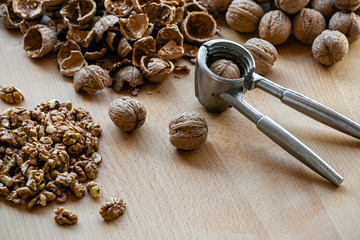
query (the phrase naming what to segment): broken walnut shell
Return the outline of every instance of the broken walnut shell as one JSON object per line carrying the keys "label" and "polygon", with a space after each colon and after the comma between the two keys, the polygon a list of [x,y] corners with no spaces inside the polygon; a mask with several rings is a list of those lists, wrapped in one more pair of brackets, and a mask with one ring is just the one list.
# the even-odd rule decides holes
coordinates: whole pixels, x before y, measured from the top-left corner
{"label": "broken walnut shell", "polygon": [[138,67],[140,64],[141,59],[143,56],[155,54],[156,52],[156,42],[151,35],[146,37],[142,38],[135,42],[133,46],[133,49],[132,62],[135,67]]}
{"label": "broken walnut shell", "polygon": [[34,58],[40,58],[52,51],[57,41],[57,36],[55,32],[53,30],[46,26],[41,24],[37,24],[29,28],[25,34],[23,38],[23,47],[29,57]]}
{"label": "broken walnut shell", "polygon": [[73,40],[68,40],[68,41],[62,44],[61,45],[59,51],[57,55],[57,63],[60,65],[64,59],[68,58],[70,55],[72,50],[73,51],[77,51],[81,52],[81,49],[79,45]]}
{"label": "broken walnut shell", "polygon": [[96,12],[96,5],[95,1],[91,0],[70,0],[67,5],[60,10],[60,13],[68,24],[73,27],[82,27],[86,24],[90,22],[94,16]]}
{"label": "broken walnut shell", "polygon": [[12,2],[12,6],[13,10],[20,18],[25,19],[34,19],[42,15],[43,13],[43,1],[39,0],[13,0]]}
{"label": "broken walnut shell", "polygon": [[68,76],[73,76],[84,67],[86,67],[88,64],[86,60],[84,58],[81,52],[81,51],[76,50],[72,50],[67,58],[63,59],[59,66],[60,67],[60,71],[63,75]]}
{"label": "broken walnut shell", "polygon": [[98,41],[103,38],[104,33],[110,28],[112,27],[119,22],[119,18],[115,16],[111,15],[107,15],[99,19],[94,25],[93,29],[95,33],[96,41]]}
{"label": "broken walnut shell", "polygon": [[108,72],[99,66],[95,65],[90,65],[85,67],[84,67],[75,74],[73,79],[74,85],[74,87],[77,92],[82,91],[84,91],[91,95],[95,94],[96,91],[111,86],[112,83]]}
{"label": "broken walnut shell", "polygon": [[123,37],[124,38],[121,38],[118,44],[117,51],[118,56],[122,59],[123,59],[131,52],[133,48],[132,47],[129,43],[127,39]]}
{"label": "broken walnut shell", "polygon": [[17,29],[19,28],[19,24],[24,20],[17,16],[14,12],[12,6],[12,2],[10,1],[7,2],[0,5],[0,16],[5,27],[9,29]]}
{"label": "broken walnut shell", "polygon": [[154,24],[157,26],[163,26],[172,22],[174,18],[174,11],[172,7],[166,4],[162,3],[157,3],[153,2],[144,6],[143,11],[148,16],[150,23]]}
{"label": "broken walnut shell", "polygon": [[143,84],[144,83],[143,78],[141,72],[138,68],[131,66],[126,66],[117,71],[113,78],[113,88],[116,92],[120,92],[124,85],[124,82],[126,82],[132,87],[136,87]]}
{"label": "broken walnut shell", "polygon": [[184,20],[181,26],[181,32],[183,33],[184,37],[188,42],[192,43],[201,44],[209,40],[215,35],[217,26],[216,22],[213,17],[209,14],[204,12],[191,12]]}
{"label": "broken walnut shell", "polygon": [[154,27],[154,25],[153,24],[149,22],[149,19],[146,14],[140,13],[141,14],[136,13],[125,19],[120,18],[122,19],[119,20],[120,26],[120,31],[123,36],[127,39],[131,41],[134,41],[147,36],[150,35]]}
{"label": "broken walnut shell", "polygon": [[108,13],[112,15],[114,15],[118,17],[124,17],[128,16],[133,9],[134,8],[133,4],[133,0],[105,0],[104,3],[105,8]]}
{"label": "broken walnut shell", "polygon": [[170,61],[156,57],[155,55],[151,55],[147,56],[144,56],[141,58],[140,67],[142,73],[143,73],[144,77],[148,79],[150,81],[155,83],[159,83],[164,81],[167,79],[171,72],[173,72],[175,67],[173,63]]}

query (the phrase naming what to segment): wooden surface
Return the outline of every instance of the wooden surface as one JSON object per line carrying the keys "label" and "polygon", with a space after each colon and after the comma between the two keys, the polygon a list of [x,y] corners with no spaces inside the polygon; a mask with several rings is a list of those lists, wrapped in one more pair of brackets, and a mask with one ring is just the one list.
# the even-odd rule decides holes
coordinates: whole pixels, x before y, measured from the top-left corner
{"label": "wooden surface", "polygon": [[[75,226],[63,227],[55,224],[53,210],[60,205],[53,203],[46,207],[28,211],[8,203],[4,198],[0,197],[0,239],[317,239],[360,239],[360,141],[327,127],[283,105],[276,99],[258,90],[247,93],[246,100],[256,108],[276,121],[304,142],[343,176],[345,180],[340,187],[336,188],[303,165],[262,134],[251,122],[232,108],[221,114],[208,113],[199,103],[194,95],[194,65],[189,74],[175,74],[165,82],[157,85],[147,83],[136,98],[144,103],[148,111],[148,116],[143,127],[131,134],[124,133],[117,129],[107,114],[109,102],[127,93],[116,94],[112,89],[106,89],[91,97],[75,93],[71,79],[60,74],[53,55],[37,60],[29,59],[22,48],[20,33],[6,30],[1,23],[0,28],[0,83],[14,85],[23,90],[26,99],[20,106],[31,108],[45,100],[55,98],[61,101],[70,99],[74,106],[85,106],[103,129],[99,151],[103,158],[96,181],[103,185],[103,196],[95,201],[88,194],[82,200],[72,199],[62,205],[78,214],[80,220]],[[291,39],[285,44],[278,47],[279,58],[268,78],[282,85],[304,94],[334,109],[360,123],[360,78],[359,69],[360,41],[353,43],[345,60],[331,67],[320,66],[311,56],[311,48]],[[178,151],[168,141],[168,122],[174,116],[185,111],[197,111],[206,118],[209,128],[208,140],[202,148],[191,152]],[[98,212],[103,201],[109,197],[123,198],[128,206],[124,215],[112,222],[104,222]],[[225,21],[219,19],[221,30],[219,36],[243,43],[252,35],[241,35],[223,26]],[[0,102],[0,111],[4,110],[10,106]]]}

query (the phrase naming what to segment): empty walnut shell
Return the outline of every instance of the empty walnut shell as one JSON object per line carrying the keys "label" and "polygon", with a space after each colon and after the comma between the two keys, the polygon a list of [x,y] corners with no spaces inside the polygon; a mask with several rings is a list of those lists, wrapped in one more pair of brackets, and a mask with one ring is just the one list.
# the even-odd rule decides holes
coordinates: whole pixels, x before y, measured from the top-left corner
{"label": "empty walnut shell", "polygon": [[117,51],[118,56],[122,59],[123,59],[131,52],[133,48],[132,47],[129,43],[126,38],[122,37],[124,38],[121,38],[118,44]]}
{"label": "empty walnut shell", "polygon": [[209,40],[215,35],[217,25],[214,19],[210,14],[203,12],[191,12],[184,20],[181,26],[181,32],[183,33],[184,37],[188,42],[192,43],[201,44]]}
{"label": "empty walnut shell", "polygon": [[18,29],[19,27],[20,22],[24,21],[24,20],[17,16],[14,12],[12,6],[12,2],[10,1],[6,2],[8,3],[4,3],[0,5],[0,16],[5,27],[9,29]]}
{"label": "empty walnut shell", "polygon": [[134,7],[133,4],[133,0],[105,0],[104,3],[105,8],[108,13],[114,15],[118,17],[125,17],[130,14]]}
{"label": "empty walnut shell", "polygon": [[71,52],[72,51],[76,51],[81,52],[81,49],[79,45],[73,40],[68,40],[68,41],[61,45],[57,56],[57,63],[60,65],[62,61],[70,56]]}
{"label": "empty walnut shell", "polygon": [[153,38],[152,36],[147,36],[147,37],[140,39],[134,43],[133,48],[132,62],[135,67],[137,67],[140,65],[140,61],[143,56],[147,55],[151,55],[156,53],[156,42]]}
{"label": "empty walnut shell", "polygon": [[66,76],[73,76],[84,67],[88,66],[87,65],[87,63],[82,54],[81,51],[78,51],[74,50],[76,51],[71,51],[69,56],[61,61],[60,65],[59,65],[61,73]]}
{"label": "empty walnut shell", "polygon": [[160,48],[166,44],[171,40],[173,40],[177,45],[182,46],[183,46],[183,42],[184,38],[179,29],[177,25],[173,24],[169,25],[171,26],[164,27],[158,31],[157,37],[156,38],[156,42],[158,46],[158,48]]}
{"label": "empty walnut shell", "polygon": [[333,0],[335,4],[336,7],[341,10],[355,11],[356,10],[360,7],[360,0]]}
{"label": "empty walnut shell", "polygon": [[66,22],[73,27],[81,27],[92,20],[96,12],[96,5],[95,1],[91,0],[70,0],[66,6],[62,8],[60,12]]}
{"label": "empty walnut shell", "polygon": [[145,13],[146,13],[149,19],[150,23],[155,24],[159,26],[164,26],[162,25],[170,24],[174,17],[174,9],[170,6],[166,4],[162,3],[154,3],[154,2],[144,6],[143,11]]}
{"label": "empty walnut shell", "polygon": [[349,47],[348,41],[345,35],[339,31],[325,30],[314,40],[312,47],[312,51],[313,55],[318,62],[325,65],[331,65],[336,63],[340,61],[344,58],[348,51]]}
{"label": "empty walnut shell", "polygon": [[186,150],[193,150],[198,148],[206,142],[207,137],[208,133],[208,129],[206,120],[198,113],[194,112],[186,112],[182,114],[177,116],[176,116],[170,121],[169,126],[170,141],[173,146],[179,149]]}
{"label": "empty walnut shell", "polygon": [[221,59],[212,63],[209,68],[212,72],[221,77],[228,79],[239,79],[241,76],[240,70],[236,64],[230,60],[225,59]]}
{"label": "empty walnut shell", "polygon": [[95,33],[94,29],[88,30],[83,30],[71,28],[67,31],[67,39],[70,40],[72,39],[73,40],[78,43],[81,47],[87,48],[88,47],[95,37]]}
{"label": "empty walnut shell", "polygon": [[147,113],[144,105],[139,101],[129,97],[123,97],[113,101],[110,105],[108,113],[110,118],[118,128],[122,130],[127,132],[131,132],[141,127],[144,123],[146,119],[146,115]]}
{"label": "empty walnut shell", "polygon": [[306,7],[310,0],[275,0],[275,3],[278,8],[285,12],[289,14],[294,14]]}
{"label": "empty walnut shell", "polygon": [[144,83],[142,75],[139,69],[135,67],[131,66],[126,66],[117,71],[113,79],[113,88],[116,92],[120,92],[123,87],[125,82],[127,82],[131,87],[135,87],[143,84]]}
{"label": "empty walnut shell", "polygon": [[339,11],[332,16],[329,22],[329,29],[332,30],[336,30],[341,32],[346,35],[350,43],[356,41],[360,36],[360,17],[356,14],[353,12],[345,13],[347,12],[341,12]]}
{"label": "empty walnut shell", "polygon": [[34,19],[42,15],[43,13],[43,2],[40,0],[13,0],[12,2],[12,6],[13,10],[20,18],[25,19]]}
{"label": "empty walnut shell", "polygon": [[171,40],[161,48],[158,52],[158,56],[163,59],[168,60],[173,60],[178,59],[182,57],[184,53],[184,48],[176,43],[175,41]]}
{"label": "empty walnut shell", "polygon": [[90,60],[96,60],[102,58],[106,53],[108,49],[107,45],[106,45],[105,41],[101,41],[101,42],[92,45],[87,48],[84,54],[85,59]]}
{"label": "empty walnut shell", "polygon": [[288,38],[291,32],[291,21],[289,17],[283,12],[279,10],[273,10],[275,11],[270,11],[265,14],[264,15],[260,21],[258,30],[260,38],[264,39],[273,44],[274,45],[279,45],[285,42]]}
{"label": "empty walnut shell", "polygon": [[120,19],[120,30],[123,36],[127,39],[133,41],[147,36],[150,35],[154,27],[155,26],[151,23],[150,23],[148,18],[146,14],[139,14],[135,13],[126,19]]}
{"label": "empty walnut shell", "polygon": [[157,83],[165,81],[168,77],[175,67],[173,63],[170,61],[158,58],[155,56],[144,56],[141,58],[140,67],[141,71],[143,74],[149,81]]}
{"label": "empty walnut shell", "polygon": [[195,1],[196,2],[187,2],[184,7],[185,11],[185,15],[187,15],[191,12],[195,12],[193,11],[200,12],[206,12],[206,13],[208,12],[206,8],[199,2]]}
{"label": "empty walnut shell", "polygon": [[93,95],[97,90],[100,90],[106,87],[108,87],[112,84],[109,73],[107,71],[96,65],[90,65],[86,67],[84,67],[74,75],[73,81],[74,83],[74,87],[77,92],[80,91],[84,91],[88,93],[89,95]]}
{"label": "empty walnut shell", "polygon": [[114,26],[114,25],[118,23],[119,19],[118,17],[112,15],[108,15],[103,17],[95,23],[93,29],[95,33],[96,41],[98,41],[103,38],[104,33],[110,28]]}
{"label": "empty walnut shell", "polygon": [[44,25],[38,24],[29,28],[25,34],[23,38],[23,47],[29,57],[34,58],[40,58],[42,57],[51,51],[52,51],[57,41],[57,36],[55,32],[51,29]]}

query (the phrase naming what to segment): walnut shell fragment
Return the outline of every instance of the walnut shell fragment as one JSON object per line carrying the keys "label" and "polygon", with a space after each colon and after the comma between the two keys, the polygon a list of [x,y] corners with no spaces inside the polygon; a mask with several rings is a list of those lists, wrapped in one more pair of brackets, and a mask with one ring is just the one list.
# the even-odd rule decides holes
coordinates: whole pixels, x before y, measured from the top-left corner
{"label": "walnut shell fragment", "polygon": [[84,58],[88,60],[96,60],[102,58],[106,53],[108,49],[108,48],[104,41],[102,41],[92,46],[87,49],[86,50],[85,55],[84,53]]}
{"label": "walnut shell fragment", "polygon": [[150,23],[148,18],[146,14],[142,14],[142,13],[138,14],[136,13],[125,19],[120,19],[119,24],[120,22],[120,31],[123,36],[127,39],[133,41],[147,36],[150,35],[154,27],[155,26],[151,23]]}
{"label": "walnut shell fragment", "polygon": [[61,225],[65,224],[68,225],[76,224],[78,220],[78,219],[77,215],[72,212],[72,211],[64,209],[65,208],[61,207],[59,208],[54,210],[55,216],[54,218],[56,222],[57,223]]}
{"label": "walnut shell fragment", "polygon": [[6,2],[8,3],[4,3],[0,5],[0,16],[5,27],[9,29],[17,29],[19,28],[19,24],[24,20],[17,16],[14,12],[12,6],[12,2],[10,1]]}
{"label": "walnut shell fragment", "polygon": [[230,60],[225,59],[221,59],[212,63],[209,68],[212,72],[221,77],[228,79],[239,79],[241,76],[240,70],[236,64]]}
{"label": "walnut shell fragment", "polygon": [[77,92],[82,91],[84,91],[91,95],[95,94],[96,91],[111,86],[112,83],[108,72],[100,67],[101,66],[94,65],[91,65],[84,67],[74,75],[73,81],[74,83],[74,87]]}
{"label": "walnut shell fragment", "polygon": [[141,58],[144,56],[156,54],[156,42],[153,38],[152,36],[148,36],[141,39],[140,39],[134,43],[133,48],[132,62],[135,67],[141,66],[140,65]]}
{"label": "walnut shell fragment", "polygon": [[324,30],[314,41],[312,47],[312,51],[313,55],[318,62],[325,65],[331,65],[336,63],[342,60],[348,52],[349,46],[348,40],[344,34],[338,31]]}
{"label": "walnut shell fragment", "polygon": [[183,33],[184,37],[188,42],[192,43],[201,44],[209,40],[215,35],[217,26],[216,22],[213,17],[209,14],[204,12],[191,12],[184,20],[181,26],[181,32]]}
{"label": "walnut shell fragment", "polygon": [[190,44],[185,44],[183,45],[184,49],[184,54],[183,56],[194,58],[196,57],[199,49],[197,46],[189,45]]}
{"label": "walnut shell fragment", "polygon": [[128,97],[123,97],[113,101],[110,105],[108,113],[110,118],[114,123],[117,127],[124,131],[128,132],[132,132],[137,129],[141,127],[144,123],[146,119],[147,112],[144,105],[139,101],[135,99]]}
{"label": "walnut shell fragment", "polygon": [[332,16],[329,22],[329,29],[332,30],[336,30],[341,32],[346,35],[350,43],[355,41],[360,38],[360,17],[356,14],[353,12],[345,13],[347,12],[341,12],[339,11]]}
{"label": "walnut shell fragment", "polygon": [[114,25],[118,23],[119,19],[118,17],[111,15],[110,15],[100,18],[100,20],[96,22],[93,28],[93,29],[95,33],[96,41],[98,41],[103,38],[104,33],[110,28],[114,26]]}
{"label": "walnut shell fragment", "polygon": [[114,15],[118,17],[125,17],[130,14],[134,7],[133,4],[133,0],[105,0],[104,3],[105,8],[108,13]]}
{"label": "walnut shell fragment", "polygon": [[70,0],[67,5],[60,10],[60,14],[62,15],[64,20],[69,26],[77,28],[84,27],[84,25],[90,22],[94,16],[96,12],[96,3],[92,0]]}
{"label": "walnut shell fragment", "polygon": [[72,28],[70,28],[67,32],[67,40],[73,40],[79,44],[80,46],[85,48],[89,47],[89,46],[95,37],[95,33],[94,29],[88,30],[83,30]]}
{"label": "walnut shell fragment", "polygon": [[123,59],[131,52],[133,48],[132,47],[129,43],[126,38],[122,37],[124,38],[121,38],[118,44],[117,51],[118,56],[122,59]]}
{"label": "walnut shell fragment", "polygon": [[124,85],[124,82],[126,82],[132,87],[136,87],[143,84],[144,83],[142,75],[139,69],[135,67],[131,66],[125,66],[115,73],[113,80],[113,88],[116,92],[120,92]]}
{"label": "walnut shell fragment", "polygon": [[70,56],[66,58],[60,63],[59,68],[60,66],[60,71],[63,75],[68,76],[73,76],[84,67],[85,67],[88,65],[81,52],[76,50],[70,52]]}
{"label": "walnut shell fragment", "polygon": [[55,32],[51,29],[44,25],[38,24],[29,28],[25,34],[23,38],[23,47],[29,57],[34,58],[40,58],[52,51],[57,42],[57,36]]}
{"label": "walnut shell fragment", "polygon": [[144,56],[141,58],[140,67],[141,71],[146,78],[150,81],[155,83],[159,83],[164,81],[167,79],[171,72],[173,72],[175,67],[173,63],[170,61],[164,59],[158,58],[154,55],[150,56]]}
{"label": "walnut shell fragment", "polygon": [[106,201],[102,206],[99,212],[101,216],[102,216],[104,220],[109,221],[113,220],[117,218],[124,213],[126,208],[126,204],[122,199],[114,198],[109,198],[111,199],[107,199]]}
{"label": "walnut shell fragment", "polygon": [[207,137],[208,133],[208,129],[206,121],[199,113],[193,112],[187,112],[176,116],[170,121],[169,126],[170,141],[173,146],[179,149],[186,150],[193,150],[198,148],[206,142]]}
{"label": "walnut shell fragment", "polygon": [[177,45],[175,41],[171,40],[161,48],[158,52],[158,56],[163,59],[168,60],[173,60],[178,59],[182,57],[184,53],[184,50],[182,46]]}
{"label": "walnut shell fragment", "polygon": [[13,10],[20,18],[25,19],[34,19],[42,15],[43,13],[43,2],[40,0],[13,0],[12,2],[12,6]]}
{"label": "walnut shell fragment", "polygon": [[6,102],[12,104],[17,104],[23,101],[24,100],[24,96],[22,95],[21,90],[20,90],[15,87],[11,85],[12,86],[0,86],[0,98]]}
{"label": "walnut shell fragment", "polygon": [[64,59],[68,58],[70,57],[71,51],[76,51],[81,52],[81,49],[79,45],[73,40],[68,40],[68,41],[61,45],[59,51],[57,55],[57,63],[60,65]]}
{"label": "walnut shell fragment", "polygon": [[291,32],[291,21],[289,17],[283,12],[279,10],[273,10],[275,11],[270,11],[265,14],[264,15],[260,21],[258,30],[260,38],[266,40],[274,45],[279,45],[285,42],[288,38]]}
{"label": "walnut shell fragment", "polygon": [[157,3],[153,2],[149,4],[148,4],[143,8],[143,12],[148,16],[150,23],[154,24],[157,26],[163,26],[172,22],[174,18],[174,11],[172,7],[166,4],[162,3]]}

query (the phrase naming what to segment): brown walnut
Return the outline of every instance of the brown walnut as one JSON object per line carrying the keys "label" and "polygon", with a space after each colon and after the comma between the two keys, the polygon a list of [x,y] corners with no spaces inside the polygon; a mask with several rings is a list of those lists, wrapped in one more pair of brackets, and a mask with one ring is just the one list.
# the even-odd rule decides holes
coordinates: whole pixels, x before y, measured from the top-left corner
{"label": "brown walnut", "polygon": [[226,11],[228,7],[232,1],[233,0],[207,0],[207,4],[208,3],[210,8],[214,9],[215,11],[222,12]]}
{"label": "brown walnut", "polygon": [[354,12],[350,12],[348,13],[339,11],[332,16],[329,22],[329,29],[332,30],[336,30],[341,32],[347,36],[348,40],[350,43],[356,41],[360,36],[360,17],[356,14]]}
{"label": "brown walnut", "polygon": [[288,38],[291,32],[291,23],[290,19],[285,13],[280,10],[274,10],[268,12],[264,15],[260,21],[258,30],[260,38],[266,40],[274,45],[279,45],[285,42]]}
{"label": "brown walnut", "polygon": [[157,57],[153,55],[148,55],[150,56],[143,56],[141,59],[140,64],[140,68],[142,73],[144,77],[148,79],[149,81],[157,83],[165,81],[168,77],[174,70],[175,66],[172,62],[164,59],[158,58]]}
{"label": "brown walnut", "polygon": [[92,95],[98,90],[100,90],[106,87],[108,87],[112,84],[109,73],[107,71],[96,65],[90,65],[88,66],[83,68],[75,74],[73,79],[74,85],[75,90],[78,91],[82,90],[86,92],[90,95]]}
{"label": "brown walnut", "polygon": [[333,0],[311,0],[311,7],[315,10],[319,11],[324,17],[325,19],[329,19],[337,10],[335,6],[335,4]]}
{"label": "brown walnut", "polygon": [[360,6],[360,0],[334,0],[335,5],[338,9],[343,10],[353,11],[357,10]]}
{"label": "brown walnut", "polygon": [[289,14],[294,14],[298,12],[304,8],[305,7],[306,7],[310,0],[275,0],[275,3],[278,8]]}
{"label": "brown walnut", "polygon": [[230,60],[225,59],[221,59],[214,62],[210,65],[210,70],[217,75],[224,78],[229,79],[237,79],[241,77],[240,71],[238,67],[235,63]]}
{"label": "brown walnut", "polygon": [[23,101],[24,100],[24,96],[22,95],[21,90],[20,90],[15,87],[11,85],[12,86],[0,86],[0,98],[6,102],[12,104],[17,104]]}
{"label": "brown walnut", "polygon": [[56,44],[57,40],[57,36],[55,32],[47,26],[41,24],[37,24],[29,28],[25,34],[23,38],[23,47],[29,57],[34,58],[40,58],[49,53],[53,49]]}
{"label": "brown walnut", "polygon": [[113,220],[117,218],[124,213],[126,208],[126,204],[122,199],[114,198],[109,198],[111,199],[107,199],[105,203],[102,206],[99,212],[101,216],[102,216],[104,220],[109,221]]}
{"label": "brown walnut", "polygon": [[72,211],[64,209],[65,208],[61,207],[59,208],[54,210],[55,216],[54,218],[56,222],[57,223],[61,225],[65,224],[70,225],[77,223],[78,219],[77,215],[72,212]]}
{"label": "brown walnut", "polygon": [[120,92],[124,85],[124,82],[127,82],[131,87],[135,87],[143,84],[144,83],[143,78],[141,72],[138,68],[131,66],[126,66],[122,68],[115,74],[115,75],[113,79],[113,88],[116,92]]}

